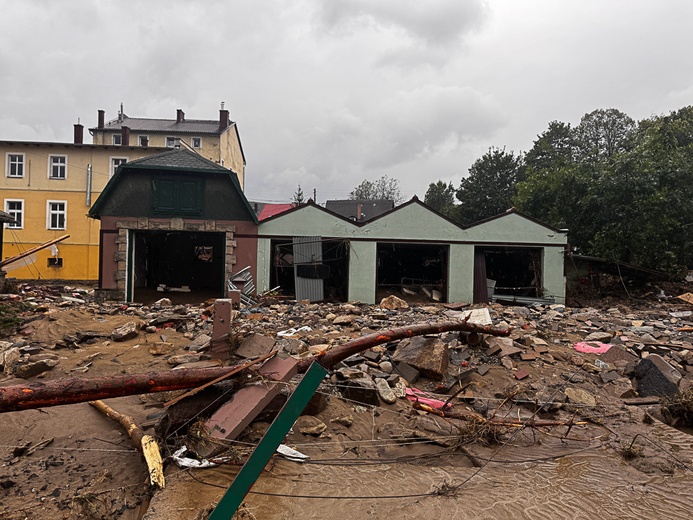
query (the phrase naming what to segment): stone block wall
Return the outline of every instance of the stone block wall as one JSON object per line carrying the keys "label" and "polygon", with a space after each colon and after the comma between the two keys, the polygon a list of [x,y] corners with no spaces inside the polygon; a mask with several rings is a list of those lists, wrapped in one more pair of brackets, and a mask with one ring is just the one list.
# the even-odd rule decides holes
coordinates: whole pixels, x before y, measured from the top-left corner
{"label": "stone block wall", "polygon": [[[226,234],[225,241],[226,246],[225,255],[225,272],[231,274],[236,263],[235,249],[237,244],[234,238],[235,226],[227,221],[187,221],[181,218],[158,219],[152,219],[145,217],[141,217],[134,219],[124,219],[116,221],[116,227],[119,235],[116,239],[117,251],[114,256],[114,260],[118,266],[115,275],[118,290],[125,293],[126,288],[128,234],[130,230],[143,231],[147,230],[154,231],[164,230],[198,232],[222,232]],[[224,292],[227,290],[225,285]]]}

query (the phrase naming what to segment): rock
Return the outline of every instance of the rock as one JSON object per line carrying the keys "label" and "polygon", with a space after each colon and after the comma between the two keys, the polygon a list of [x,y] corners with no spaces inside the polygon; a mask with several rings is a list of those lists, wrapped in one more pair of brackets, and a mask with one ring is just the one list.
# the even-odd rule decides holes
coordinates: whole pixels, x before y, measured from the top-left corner
{"label": "rock", "polygon": [[384,309],[390,310],[407,309],[409,308],[409,305],[403,300],[393,295],[391,295],[383,299],[382,299],[379,306]]}
{"label": "rock", "polygon": [[511,338],[490,336],[486,339],[486,343],[488,347],[487,355],[492,356],[498,355],[500,353],[505,349],[509,349],[516,348],[514,344],[514,340]]}
{"label": "rock", "polygon": [[346,427],[350,427],[353,423],[354,420],[352,415],[351,414],[347,414],[345,415],[336,417],[330,420],[330,422],[336,423],[342,425]]}
{"label": "rock", "polygon": [[235,353],[239,356],[245,358],[257,358],[269,354],[275,346],[276,340],[273,338],[259,334],[251,334],[244,338]]}
{"label": "rock", "polygon": [[592,407],[596,406],[597,402],[595,397],[588,392],[579,388],[569,387],[564,392],[566,397],[571,403],[589,406]]}
{"label": "rock", "polygon": [[14,373],[16,376],[24,379],[33,377],[51,369],[58,364],[58,360],[54,359],[44,359],[33,362],[23,363],[19,363],[15,366]]}
{"label": "rock", "polygon": [[112,341],[126,341],[130,339],[134,338],[138,335],[139,327],[139,322],[130,322],[117,328],[112,332],[111,337]]}
{"label": "rock", "polygon": [[191,363],[203,360],[204,359],[209,359],[209,356],[201,353],[189,353],[187,354],[183,354],[170,357],[166,362],[170,365],[175,366],[186,363]]}
{"label": "rock", "polygon": [[681,373],[670,365],[660,356],[656,354],[651,354],[646,358],[642,359],[635,368],[635,386],[638,393],[641,397],[652,396],[670,396],[676,394],[679,388],[678,386],[682,377]]}
{"label": "rock", "polygon": [[172,303],[170,299],[166,298],[162,298],[154,302],[153,306],[156,307],[171,307]]}
{"label": "rock", "polygon": [[276,342],[277,347],[282,351],[294,356],[299,355],[304,353],[308,351],[308,346],[306,342],[297,339],[291,338],[284,338]]}
{"label": "rock", "polygon": [[210,347],[211,343],[211,337],[206,334],[201,334],[196,337],[187,345],[183,348],[192,352],[206,351]]}
{"label": "rock", "polygon": [[316,436],[320,436],[327,428],[326,424],[314,416],[306,415],[302,415],[295,421],[294,427],[299,433]]}
{"label": "rock", "polygon": [[384,372],[390,374],[392,373],[394,369],[393,364],[389,361],[384,361],[380,363],[379,364],[379,368]]}
{"label": "rock", "polygon": [[594,332],[586,336],[583,340],[585,342],[589,342],[594,341],[604,343],[609,343],[613,337],[613,333],[605,332],[597,331],[599,332]]}
{"label": "rock", "polygon": [[617,345],[613,345],[608,351],[600,355],[599,359],[607,363],[612,364],[616,364],[617,361],[624,361],[628,363],[632,361],[638,360],[637,356],[633,355],[624,348]]}
{"label": "rock", "polygon": [[389,404],[393,404],[396,402],[397,398],[395,394],[385,379],[381,378],[376,378],[375,381],[376,388],[380,397],[385,403]]}
{"label": "rock", "polygon": [[356,316],[352,315],[343,315],[337,317],[332,321],[333,325],[348,325],[352,323],[353,323],[356,318]]}
{"label": "rock", "polygon": [[155,355],[167,355],[172,353],[175,347],[174,343],[164,342],[155,342],[149,346],[148,350],[150,354]]}
{"label": "rock", "polygon": [[370,377],[362,377],[364,378],[350,379],[340,384],[339,388],[342,394],[346,399],[369,405],[376,406],[380,405],[379,395],[374,383]]}
{"label": "rock", "polygon": [[22,352],[18,347],[13,347],[8,350],[0,354],[0,358],[4,373],[10,375],[14,373],[14,369],[15,365],[19,362],[22,357]]}
{"label": "rock", "polygon": [[408,382],[412,384],[418,379],[419,375],[419,371],[407,363],[402,361],[400,361],[395,363],[394,368],[396,373],[397,373]]}
{"label": "rock", "polygon": [[431,379],[441,381],[446,374],[449,364],[449,353],[448,346],[438,338],[428,338],[419,336],[408,339],[405,339],[400,342],[395,353],[392,358],[395,361],[402,361],[407,363],[420,372],[420,374]]}
{"label": "rock", "polygon": [[402,378],[399,378],[394,384],[392,388],[394,393],[397,398],[405,398],[406,396],[406,392],[407,386],[405,382]]}

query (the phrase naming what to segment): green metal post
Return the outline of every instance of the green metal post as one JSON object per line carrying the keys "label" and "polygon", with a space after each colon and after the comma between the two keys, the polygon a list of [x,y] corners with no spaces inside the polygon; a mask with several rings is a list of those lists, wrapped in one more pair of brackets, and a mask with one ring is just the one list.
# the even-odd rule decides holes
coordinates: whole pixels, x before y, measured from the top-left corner
{"label": "green metal post", "polygon": [[314,361],[303,378],[268,429],[258,445],[235,478],[231,485],[209,517],[209,520],[230,520],[257,479],[271,457],[283,440],[312,397],[327,373],[326,369]]}

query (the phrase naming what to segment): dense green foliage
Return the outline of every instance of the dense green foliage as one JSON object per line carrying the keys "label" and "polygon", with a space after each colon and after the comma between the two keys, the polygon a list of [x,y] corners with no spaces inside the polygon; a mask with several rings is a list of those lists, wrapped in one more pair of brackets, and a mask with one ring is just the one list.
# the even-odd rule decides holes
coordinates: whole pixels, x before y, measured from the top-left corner
{"label": "dense green foliage", "polygon": [[444,181],[440,180],[435,183],[431,183],[425,195],[424,203],[435,210],[450,218],[455,218],[456,214],[455,198],[456,190],[451,183],[446,184]]}
{"label": "dense green foliage", "polygon": [[655,116],[636,123],[618,110],[598,110],[584,116],[579,125],[573,129],[562,123],[552,122],[547,131],[540,135],[526,156],[526,179],[518,184],[514,203],[521,211],[557,227],[568,228],[571,245],[582,253],[672,272],[693,264],[693,205],[693,107],[687,107],[666,116]]}
{"label": "dense green foliage", "polygon": [[502,149],[492,148],[473,164],[456,193],[460,203],[455,205],[451,195],[454,187],[441,181],[429,185],[425,201],[435,209],[456,220],[466,224],[501,213],[513,206],[525,213],[555,227],[568,229],[570,245],[580,253],[633,263],[641,266],[675,273],[686,267],[693,268],[693,107],[686,107],[665,116],[656,116],[637,122],[616,109],[597,110],[585,115],[577,126],[557,121],[549,123],[547,130],[539,135],[528,152],[517,156]]}
{"label": "dense green foliage", "polygon": [[460,202],[456,215],[458,220],[466,225],[504,212],[512,206],[512,199],[515,193],[515,187],[518,182],[524,179],[523,161],[521,156],[515,156],[513,152],[507,152],[503,149],[492,148],[474,163],[469,170],[469,176],[463,179],[456,195]]}
{"label": "dense green foliage", "polygon": [[398,179],[391,178],[386,175],[385,175],[374,181],[365,180],[349,193],[349,199],[354,200],[392,200],[395,204],[399,204],[403,199],[401,192],[400,183]]}

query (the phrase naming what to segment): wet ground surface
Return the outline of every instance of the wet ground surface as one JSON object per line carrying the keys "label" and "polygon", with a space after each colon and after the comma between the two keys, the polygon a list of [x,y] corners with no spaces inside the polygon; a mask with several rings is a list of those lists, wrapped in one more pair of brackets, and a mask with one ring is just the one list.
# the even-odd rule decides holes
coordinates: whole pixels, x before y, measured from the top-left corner
{"label": "wet ground surface", "polygon": [[[519,332],[516,339],[543,338],[548,350],[532,361],[522,361],[519,353],[504,358],[488,356],[484,347],[471,351],[468,363],[475,367],[482,359],[489,371],[469,378],[470,387],[452,401],[455,412],[515,421],[525,427],[470,428],[467,422],[431,417],[400,397],[395,403],[368,406],[345,399],[339,392],[339,379],[330,379],[320,388],[328,404],[317,416],[327,428],[319,436],[301,433],[296,426],[285,443],[311,457],[307,464],[273,458],[245,501],[245,518],[272,519],[315,518],[497,518],[689,518],[693,505],[693,436],[660,422],[659,405],[628,406],[622,396],[631,386],[626,375],[605,384],[591,354],[575,355],[573,344],[596,330],[627,330],[625,348],[672,348],[683,371],[682,385],[691,380],[681,353],[690,343],[690,337],[676,331],[687,324],[669,313],[685,311],[679,303],[668,305],[646,303],[641,306],[555,312],[547,309],[532,316],[518,309],[492,306],[493,323],[505,322]],[[240,468],[237,463],[204,470],[185,470],[166,460],[167,489],[154,491],[148,487],[146,466],[122,427],[85,403],[0,414],[0,519],[41,518],[193,519],[219,500]],[[28,322],[22,333],[9,338],[57,355],[59,363],[30,381],[121,374],[170,369],[169,358],[182,353],[193,338],[209,329],[209,316],[204,317],[203,307],[183,309],[65,304],[40,302],[40,319]],[[274,337],[278,331],[310,323],[313,331],[296,337],[307,346],[334,345],[381,328],[416,322],[449,319],[441,306],[386,312],[374,306],[306,306],[283,303],[237,317],[236,328],[244,334],[252,331]],[[173,394],[133,396],[107,400],[113,408],[131,416],[150,433],[154,433],[155,416]],[[160,324],[126,341],[114,342],[107,337],[114,329],[137,319],[144,324],[157,315],[186,317]],[[255,424],[231,447],[241,463],[256,443],[267,424]],[[102,332],[106,336],[72,346],[55,348],[67,335],[82,331]],[[185,441],[183,429],[159,439],[165,457]],[[586,391],[595,401],[589,404],[568,401],[564,393],[570,387]],[[449,398],[436,382],[420,379],[416,384],[442,400]],[[638,342],[632,327],[652,327],[643,333],[658,335],[655,346]],[[557,403],[550,413],[537,413],[531,399]],[[150,346],[163,341],[173,346],[167,355],[151,354]],[[466,346],[448,342],[458,364]],[[532,428],[525,425],[531,420],[560,423]],[[8,374],[0,383],[3,387],[22,381]],[[530,376],[521,382],[513,375],[523,368]],[[335,320],[350,316],[343,326],[334,326]]]}

